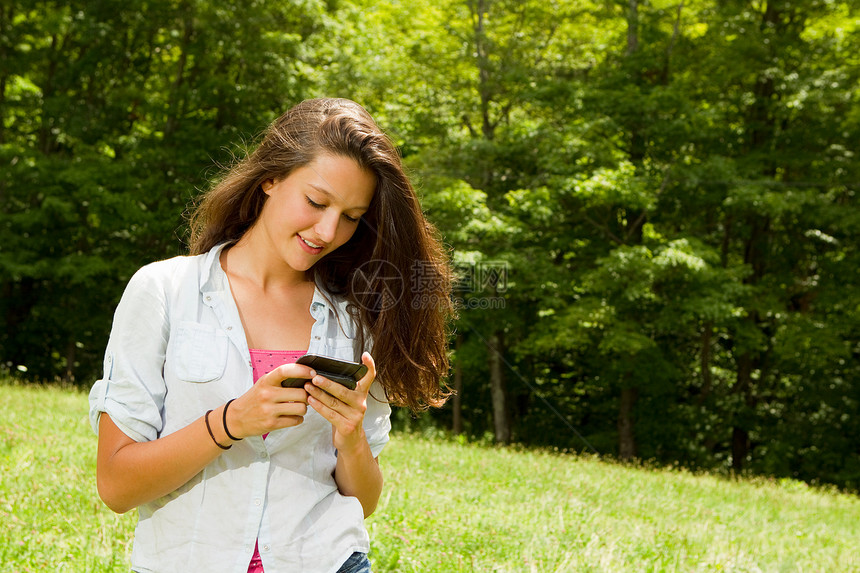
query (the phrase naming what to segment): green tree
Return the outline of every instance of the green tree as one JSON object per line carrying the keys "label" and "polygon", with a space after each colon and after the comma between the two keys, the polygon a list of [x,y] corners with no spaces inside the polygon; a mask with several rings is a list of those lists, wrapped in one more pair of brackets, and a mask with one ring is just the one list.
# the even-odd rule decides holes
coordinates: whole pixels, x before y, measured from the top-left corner
{"label": "green tree", "polygon": [[303,60],[308,60],[313,35],[322,27],[323,8],[313,4],[180,0],[122,3],[111,0],[79,2],[36,2],[21,0],[0,7],[0,39],[4,66],[0,73],[0,210],[0,290],[4,294],[0,359],[8,368],[26,364],[30,377],[89,380],[98,371],[113,308],[129,275],[143,263],[181,252],[185,207],[213,170],[213,161],[229,161],[236,140],[253,137],[273,116],[304,96]]}
{"label": "green tree", "polygon": [[0,359],[8,368],[25,363],[34,377],[89,377],[98,367],[111,310],[129,274],[142,263],[180,252],[184,209],[214,169],[285,107],[307,95],[343,95],[360,101],[390,130],[418,184],[425,210],[442,232],[465,276],[456,294],[462,306],[454,343],[455,384],[462,388],[455,405],[429,418],[475,435],[671,462],[860,486],[860,418],[860,310],[857,189],[860,178],[860,36],[857,7],[844,0],[710,0],[601,2],[478,0],[298,3],[173,0],[134,3],[17,1],[0,7],[0,117]]}

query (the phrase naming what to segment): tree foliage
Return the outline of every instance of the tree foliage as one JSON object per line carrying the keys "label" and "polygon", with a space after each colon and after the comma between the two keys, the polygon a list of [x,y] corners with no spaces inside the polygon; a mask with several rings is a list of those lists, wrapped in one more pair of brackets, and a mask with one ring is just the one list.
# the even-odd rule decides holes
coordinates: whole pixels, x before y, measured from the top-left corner
{"label": "tree foliage", "polygon": [[1,361],[36,378],[68,377],[87,385],[98,370],[112,309],[130,273],[145,262],[183,251],[184,211],[209,178],[272,118],[303,97],[325,94],[352,97],[365,105],[393,135],[419,187],[425,211],[441,230],[462,277],[455,294],[461,307],[454,360],[462,388],[456,405],[434,414],[430,422],[498,438],[706,468],[758,472],[860,488],[860,320],[857,192],[860,185],[860,11],[846,0],[637,0],[590,2],[518,0],[306,1],[160,0],[148,3],[15,1],[0,8],[0,283],[2,294]]}

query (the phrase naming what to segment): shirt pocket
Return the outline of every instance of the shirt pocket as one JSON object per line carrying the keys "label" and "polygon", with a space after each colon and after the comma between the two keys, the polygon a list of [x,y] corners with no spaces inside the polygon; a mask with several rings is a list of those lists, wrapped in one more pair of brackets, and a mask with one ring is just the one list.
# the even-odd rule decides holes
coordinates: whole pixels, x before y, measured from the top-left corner
{"label": "shirt pocket", "polygon": [[188,321],[183,321],[178,325],[175,335],[172,354],[170,362],[173,370],[180,379],[188,382],[205,383],[221,378],[224,373],[226,366],[229,340],[225,332],[210,326]]}

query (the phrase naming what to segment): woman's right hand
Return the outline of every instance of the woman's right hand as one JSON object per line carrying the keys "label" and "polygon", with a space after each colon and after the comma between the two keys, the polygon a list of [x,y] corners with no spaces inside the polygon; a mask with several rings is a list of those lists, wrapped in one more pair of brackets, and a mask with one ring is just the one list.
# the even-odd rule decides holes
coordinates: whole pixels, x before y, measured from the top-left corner
{"label": "woman's right hand", "polygon": [[317,373],[308,366],[297,364],[285,364],[260,377],[250,389],[231,403],[227,412],[227,428],[232,435],[238,438],[261,435],[275,430],[300,425],[307,410],[308,394],[304,388],[282,388],[281,381],[287,378],[311,378]]}
{"label": "woman's right hand", "polygon": [[[205,426],[206,416],[202,416],[184,428],[151,441],[137,442],[125,434],[105,412],[100,416],[97,472],[98,490],[106,505],[119,514],[176,490],[221,454],[230,442],[221,426],[224,405],[207,414],[211,428]],[[307,366],[289,363],[260,378],[254,386],[232,402],[227,410],[227,425],[232,435],[239,438],[264,434],[270,431],[300,424],[307,411],[308,393],[302,388],[282,388],[280,382],[287,377],[311,378],[316,373]]]}

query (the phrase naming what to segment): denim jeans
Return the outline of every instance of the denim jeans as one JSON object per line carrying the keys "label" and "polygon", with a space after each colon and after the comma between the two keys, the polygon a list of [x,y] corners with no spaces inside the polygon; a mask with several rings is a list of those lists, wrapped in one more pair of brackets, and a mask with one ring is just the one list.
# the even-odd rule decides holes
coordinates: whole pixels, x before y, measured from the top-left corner
{"label": "denim jeans", "polygon": [[356,552],[339,568],[338,573],[371,573],[371,563],[365,553]]}

